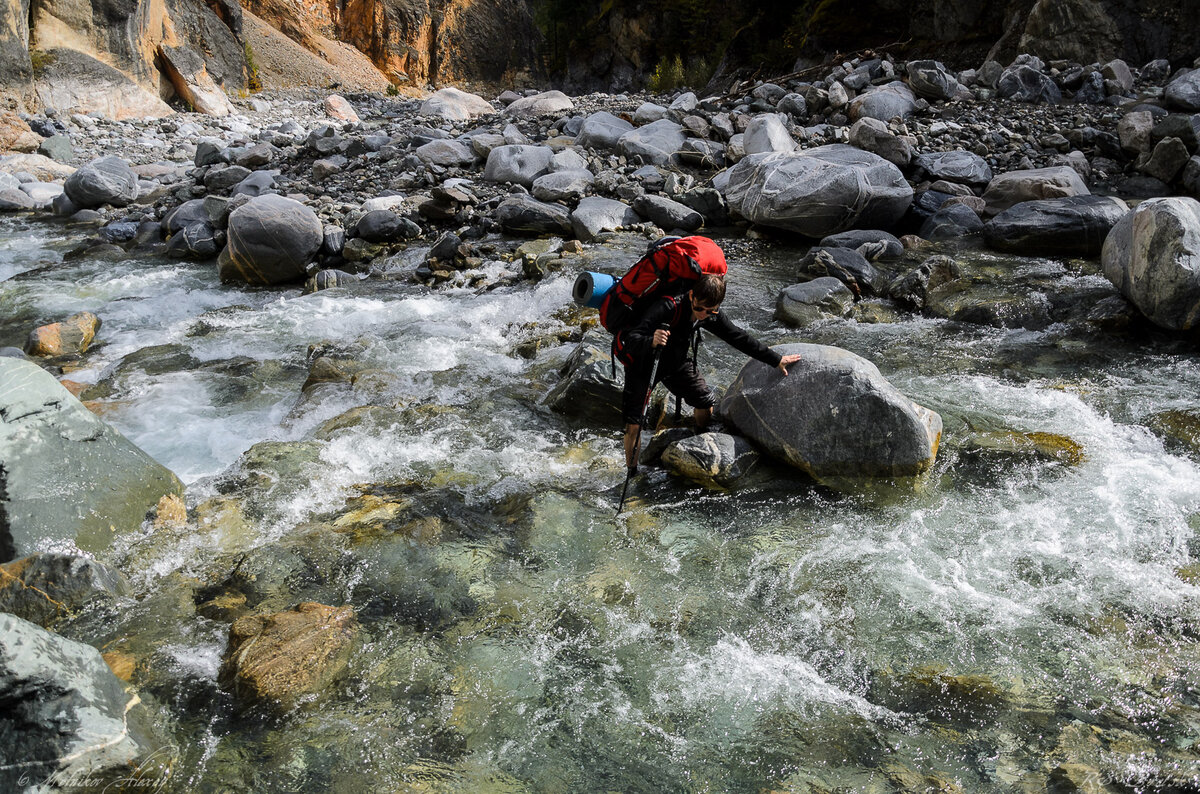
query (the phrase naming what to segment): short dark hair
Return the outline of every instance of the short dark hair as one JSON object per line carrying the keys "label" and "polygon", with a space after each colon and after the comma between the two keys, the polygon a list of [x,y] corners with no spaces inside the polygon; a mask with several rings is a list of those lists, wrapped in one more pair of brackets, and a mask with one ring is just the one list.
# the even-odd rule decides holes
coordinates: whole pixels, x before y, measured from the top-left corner
{"label": "short dark hair", "polygon": [[692,295],[694,299],[707,306],[719,306],[724,299],[726,290],[726,283],[723,275],[707,274],[700,278],[692,288]]}

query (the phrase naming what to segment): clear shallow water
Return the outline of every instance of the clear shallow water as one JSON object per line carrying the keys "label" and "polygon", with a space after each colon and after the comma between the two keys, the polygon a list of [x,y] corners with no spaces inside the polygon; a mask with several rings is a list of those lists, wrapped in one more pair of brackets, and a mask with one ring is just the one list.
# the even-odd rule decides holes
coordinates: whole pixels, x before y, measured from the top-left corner
{"label": "clear shallow water", "polygon": [[[600,791],[917,790],[941,780],[971,791],[1045,787],[1063,764],[1081,764],[1130,790],[1166,790],[1200,781],[1196,589],[1176,573],[1192,561],[1200,485],[1197,457],[1151,431],[1152,416],[1194,408],[1200,377],[1195,351],[1179,340],[1083,334],[1061,325],[1034,333],[911,317],[889,325],[835,321],[801,332],[774,324],[770,309],[799,252],[779,242],[732,242],[731,312],[766,340],[834,343],[872,359],[902,392],[942,415],[946,428],[938,463],[919,488],[838,493],[769,467],[742,490],[715,494],[659,473],[636,485],[628,514],[611,516],[623,476],[616,428],[559,417],[539,404],[572,346],[550,344],[532,361],[515,354],[517,343],[567,328],[551,315],[567,304],[574,268],[540,283],[485,292],[429,289],[398,279],[304,296],[296,289],[251,290],[218,284],[214,267],[166,261],[62,262],[55,228],[0,229],[0,345],[20,345],[31,326],[87,309],[102,317],[101,345],[68,377],[103,388],[103,417],[185,479],[193,506],[220,493],[255,504],[245,531],[202,530],[177,542],[134,546],[124,560],[143,600],[115,633],[151,659],[144,686],[182,749],[172,784],[180,789]],[[335,524],[365,491],[442,522],[438,543],[385,534],[338,542],[337,576],[295,582],[289,599],[353,604],[359,616],[358,652],[345,679],[319,703],[276,718],[237,716],[216,681],[228,623],[162,607],[184,574],[206,580],[227,556],[278,546],[306,548],[305,533]],[[261,441],[313,443],[293,488],[229,490],[239,456]],[[318,398],[300,399],[311,348],[345,353],[385,374],[361,387],[318,387]],[[1066,437],[1078,445],[1075,457],[995,450],[978,439],[1013,433]],[[1056,262],[995,260],[990,267],[1024,282],[1094,278]],[[321,423],[368,402],[396,409],[392,422],[348,428],[313,442]],[[726,385],[743,362],[713,340],[701,356],[715,383]]]}

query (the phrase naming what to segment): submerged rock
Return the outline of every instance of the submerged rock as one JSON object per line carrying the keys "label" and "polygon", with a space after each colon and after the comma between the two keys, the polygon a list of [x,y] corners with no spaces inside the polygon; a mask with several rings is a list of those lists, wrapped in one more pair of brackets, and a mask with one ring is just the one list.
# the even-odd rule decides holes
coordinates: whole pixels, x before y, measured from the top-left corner
{"label": "submerged rock", "polygon": [[1111,228],[1129,211],[1125,202],[1117,197],[1085,195],[1021,202],[1000,213],[985,225],[984,232],[988,245],[997,250],[1027,255],[1093,257],[1099,255]]}
{"label": "submerged rock", "polygon": [[586,335],[561,370],[559,381],[543,401],[555,411],[569,415],[586,417],[605,422],[616,422],[620,420],[622,387],[621,381],[614,377],[613,362],[609,350],[612,340],[595,331]]}
{"label": "submerged rock", "polygon": [[931,467],[941,438],[942,422],[938,414],[912,402],[892,386],[872,363],[852,353],[834,347],[794,343],[774,348],[783,355],[798,353],[803,357],[785,375],[756,361],[745,365],[719,404],[719,415],[772,455],[804,471],[816,479],[873,476],[913,476]]}
{"label": "submerged rock", "polygon": [[353,610],[350,606],[334,607],[304,601],[293,610],[266,615],[246,616],[238,619],[231,627],[222,680],[242,705],[261,703],[287,712],[301,701],[324,691],[347,668],[358,631]]}
{"label": "submerged rock", "polygon": [[166,494],[181,494],[183,486],[177,477],[88,410],[51,375],[32,362],[0,356],[0,468],[4,486],[0,490],[0,561],[37,552],[50,544],[72,543],[83,551],[98,552],[108,548],[114,534],[138,528],[145,514]]}
{"label": "submerged rock", "polygon": [[0,566],[0,612],[6,612],[47,627],[90,605],[129,593],[129,584],[119,571],[85,557],[41,552]]}
{"label": "submerged rock", "polygon": [[854,293],[840,280],[828,275],[808,282],[792,285],[782,290],[778,296],[774,315],[775,319],[795,327],[807,327],[821,320],[833,317],[845,317],[849,315],[854,305]]}
{"label": "submerged rock", "polygon": [[61,322],[38,327],[31,332],[24,351],[30,356],[49,357],[84,353],[90,347],[101,324],[100,318],[90,312],[83,312],[72,315]]}
{"label": "submerged rock", "polygon": [[723,433],[708,432],[682,439],[667,446],[661,457],[662,462],[674,472],[709,487],[728,488],[744,477],[758,462],[760,455],[749,442],[743,438]]}

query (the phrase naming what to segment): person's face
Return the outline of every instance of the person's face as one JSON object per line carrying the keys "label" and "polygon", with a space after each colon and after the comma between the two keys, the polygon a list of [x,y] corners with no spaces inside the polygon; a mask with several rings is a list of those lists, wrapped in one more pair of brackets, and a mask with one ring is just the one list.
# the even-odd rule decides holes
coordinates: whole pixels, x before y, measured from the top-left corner
{"label": "person's face", "polygon": [[695,297],[693,293],[689,292],[689,296],[693,318],[693,322],[699,322],[711,316],[717,315],[719,311],[719,304],[711,306],[703,303]]}

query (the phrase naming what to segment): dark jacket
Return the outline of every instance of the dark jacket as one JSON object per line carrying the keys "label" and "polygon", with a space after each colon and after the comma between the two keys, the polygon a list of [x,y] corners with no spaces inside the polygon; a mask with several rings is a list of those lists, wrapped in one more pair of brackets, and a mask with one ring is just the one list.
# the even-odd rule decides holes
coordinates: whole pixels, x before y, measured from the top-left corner
{"label": "dark jacket", "polygon": [[757,340],[730,321],[724,311],[693,324],[690,299],[685,296],[676,301],[669,298],[664,298],[654,302],[643,315],[641,322],[622,333],[622,345],[632,357],[635,366],[648,366],[653,356],[653,336],[655,329],[666,323],[669,327],[670,337],[660,359],[659,370],[664,373],[673,372],[686,362],[693,337],[700,329],[708,331],[741,352],[772,367],[777,367],[783,356]]}

